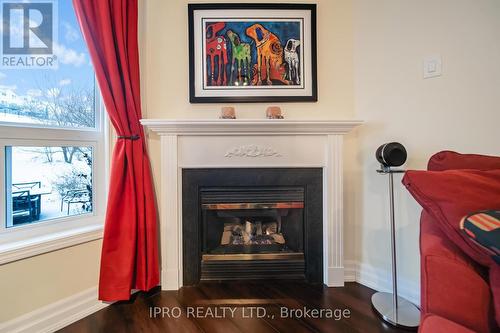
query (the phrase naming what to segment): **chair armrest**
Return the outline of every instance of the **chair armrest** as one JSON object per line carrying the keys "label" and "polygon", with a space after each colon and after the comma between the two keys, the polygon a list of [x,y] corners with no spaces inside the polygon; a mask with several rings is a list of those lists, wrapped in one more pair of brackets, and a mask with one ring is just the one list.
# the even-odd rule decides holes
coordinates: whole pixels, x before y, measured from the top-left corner
{"label": "chair armrest", "polygon": [[420,239],[421,261],[421,305],[423,314],[432,313],[456,322],[464,326],[479,332],[488,332],[491,318],[491,297],[490,288],[487,282],[484,269],[480,268],[454,244],[445,235],[439,228],[436,222],[424,210],[421,220]]}
{"label": "chair armrest", "polygon": [[426,313],[432,313],[449,319],[478,332],[489,332],[489,325],[491,301],[490,290],[489,286],[480,275],[477,274],[471,267],[464,265],[461,261],[439,256],[431,255],[423,257],[423,271],[422,292],[425,294],[423,307]]}

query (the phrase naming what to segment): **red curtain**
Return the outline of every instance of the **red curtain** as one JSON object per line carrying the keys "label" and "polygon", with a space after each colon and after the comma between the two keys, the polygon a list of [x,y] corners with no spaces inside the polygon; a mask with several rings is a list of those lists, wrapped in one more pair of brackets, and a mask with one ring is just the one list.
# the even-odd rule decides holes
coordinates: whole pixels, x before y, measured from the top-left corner
{"label": "red curtain", "polygon": [[159,284],[158,244],[157,239],[157,216],[149,160],[146,150],[144,132],[139,122],[141,111],[138,42],[137,38],[138,8],[137,0],[73,0],[75,11],[92,59],[98,82],[109,117],[118,135],[118,139],[113,152],[109,192],[102,250],[99,289],[99,299],[106,301],[128,300],[132,289],[148,290]]}

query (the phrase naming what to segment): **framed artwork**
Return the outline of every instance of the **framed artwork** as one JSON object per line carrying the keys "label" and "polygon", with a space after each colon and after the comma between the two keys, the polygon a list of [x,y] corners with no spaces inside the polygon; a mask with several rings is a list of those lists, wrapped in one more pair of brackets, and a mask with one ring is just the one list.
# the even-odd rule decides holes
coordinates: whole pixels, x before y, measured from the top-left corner
{"label": "framed artwork", "polygon": [[190,103],[283,102],[317,101],[316,4],[191,4],[187,7],[189,12]]}

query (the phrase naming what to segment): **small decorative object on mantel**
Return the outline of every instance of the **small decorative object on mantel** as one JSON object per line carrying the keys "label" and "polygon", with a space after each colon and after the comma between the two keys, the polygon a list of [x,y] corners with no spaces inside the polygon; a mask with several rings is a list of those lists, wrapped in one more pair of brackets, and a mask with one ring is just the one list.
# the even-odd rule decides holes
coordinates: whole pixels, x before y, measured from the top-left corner
{"label": "small decorative object on mantel", "polygon": [[277,106],[271,106],[267,108],[266,113],[266,117],[269,119],[284,119],[283,114],[282,116],[281,108]]}
{"label": "small decorative object on mantel", "polygon": [[221,111],[220,119],[236,119],[235,110],[235,108],[233,107],[223,107],[222,106]]}

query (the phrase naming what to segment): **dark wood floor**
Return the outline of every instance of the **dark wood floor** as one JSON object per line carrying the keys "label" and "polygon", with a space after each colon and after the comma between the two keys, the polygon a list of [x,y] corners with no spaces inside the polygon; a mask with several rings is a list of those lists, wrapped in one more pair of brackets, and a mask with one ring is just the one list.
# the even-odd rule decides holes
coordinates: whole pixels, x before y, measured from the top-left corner
{"label": "dark wood floor", "polygon": [[[370,298],[374,291],[356,283],[348,283],[342,288],[330,288],[298,282],[230,282],[226,283],[204,283],[194,287],[185,287],[177,291],[155,291],[145,294],[137,294],[132,301],[116,303],[59,331],[64,333],[75,332],[135,332],[221,332],[225,333],[238,332],[258,333],[275,332],[402,332],[386,325],[376,316],[371,307]],[[299,312],[294,313],[292,318],[286,318],[288,314],[281,309],[304,309],[332,309],[334,318],[336,309],[350,310],[350,318],[344,318],[339,320],[323,318],[307,318]],[[170,311],[162,317],[160,313],[154,318],[155,306],[157,311]],[[226,314],[225,318],[212,318],[216,316],[222,316],[225,308]],[[323,316],[329,315],[323,310]]]}

